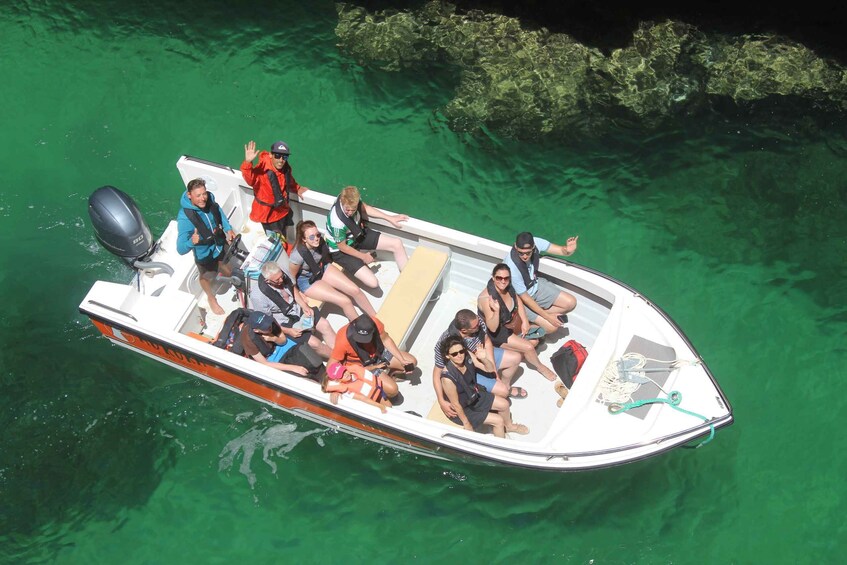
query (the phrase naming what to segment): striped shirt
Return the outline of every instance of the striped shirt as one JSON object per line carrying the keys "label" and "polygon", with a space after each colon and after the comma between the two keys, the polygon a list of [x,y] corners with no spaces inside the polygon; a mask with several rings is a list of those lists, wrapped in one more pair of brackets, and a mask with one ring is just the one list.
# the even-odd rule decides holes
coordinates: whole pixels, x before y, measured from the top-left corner
{"label": "striped shirt", "polygon": [[[466,337],[462,336],[465,347],[470,351],[474,351],[478,348],[483,346],[483,342],[487,331],[487,327],[482,317],[478,316],[479,328],[476,335]],[[445,363],[441,351],[442,342],[450,335],[449,328],[440,336],[435,345],[434,352],[434,363],[437,368],[445,368]]]}

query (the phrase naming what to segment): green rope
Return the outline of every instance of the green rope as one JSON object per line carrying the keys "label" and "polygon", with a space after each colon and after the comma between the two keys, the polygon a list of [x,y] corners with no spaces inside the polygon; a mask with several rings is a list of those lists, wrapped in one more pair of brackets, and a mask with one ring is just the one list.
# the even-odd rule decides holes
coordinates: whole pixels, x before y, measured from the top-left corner
{"label": "green rope", "polygon": [[[679,407],[682,397],[681,393],[677,391],[671,391],[667,398],[659,398],[640,400],[622,404],[614,403],[609,405],[608,410],[613,415],[619,414],[635,408],[654,403],[663,403],[669,405],[674,409],[683,413],[699,418],[708,423],[710,419],[699,414],[683,409]],[[709,423],[710,432],[709,437],[693,448],[699,448],[708,443],[714,438],[715,432],[714,425]]]}

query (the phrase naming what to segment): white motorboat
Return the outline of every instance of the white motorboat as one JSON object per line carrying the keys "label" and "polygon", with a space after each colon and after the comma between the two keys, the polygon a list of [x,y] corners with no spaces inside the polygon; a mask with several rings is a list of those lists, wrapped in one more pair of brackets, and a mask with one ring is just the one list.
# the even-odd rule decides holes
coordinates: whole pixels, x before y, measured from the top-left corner
{"label": "white motorboat", "polygon": [[[136,213],[140,222],[137,233],[128,234],[125,249],[109,249],[135,267],[130,282],[96,281],[79,308],[112,343],[139,352],[187,373],[324,426],[402,450],[430,457],[560,471],[582,470],[617,465],[655,455],[672,448],[710,440],[716,429],[733,423],[731,405],[688,339],[666,314],[638,292],[608,276],[570,262],[544,257],[541,261],[541,274],[578,297],[578,306],[570,314],[566,329],[551,335],[538,351],[545,364],[566,340],[575,339],[590,352],[562,407],[551,383],[525,364],[516,383],[528,391],[528,398],[512,400],[513,419],[530,427],[527,435],[507,434],[506,438],[468,431],[444,418],[431,383],[434,344],[460,308],[476,309],[476,297],[490,277],[491,268],[509,252],[510,246],[413,218],[401,230],[377,219],[378,230],[402,238],[411,260],[401,274],[389,255],[377,257],[380,265],[376,273],[385,294],[370,298],[395,341],[418,358],[420,373],[398,383],[405,402],[382,413],[376,407],[344,397],[334,405],[316,382],[271,368],[210,344],[225,318],[208,313],[193,256],[176,253],[177,223],[172,220],[156,244],[131,201],[115,201],[108,213],[122,222]],[[224,210],[247,252],[245,265],[259,265],[271,243],[261,227],[248,219],[253,194],[236,169],[184,155],[176,164],[184,184],[201,177]],[[321,228],[336,197],[311,190],[290,200],[295,220],[312,219]],[[235,288],[223,283],[217,300],[228,312],[240,306]],[[327,304],[328,319],[336,330],[348,321]]]}

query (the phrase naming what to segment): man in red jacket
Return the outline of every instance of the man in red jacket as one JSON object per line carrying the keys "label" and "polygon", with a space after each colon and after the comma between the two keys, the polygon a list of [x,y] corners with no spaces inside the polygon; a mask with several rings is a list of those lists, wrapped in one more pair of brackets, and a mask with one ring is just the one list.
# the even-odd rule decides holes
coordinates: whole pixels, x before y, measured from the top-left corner
{"label": "man in red jacket", "polygon": [[[254,199],[249,217],[253,221],[261,223],[266,230],[273,231],[285,237],[287,228],[293,226],[289,202],[289,193],[294,192],[300,195],[308,189],[299,185],[293,177],[291,167],[288,161],[290,153],[288,144],[280,140],[272,144],[270,152],[257,150],[255,140],[245,145],[245,158],[240,168],[244,181],[254,189]],[[253,162],[258,155],[258,164],[254,166]]]}

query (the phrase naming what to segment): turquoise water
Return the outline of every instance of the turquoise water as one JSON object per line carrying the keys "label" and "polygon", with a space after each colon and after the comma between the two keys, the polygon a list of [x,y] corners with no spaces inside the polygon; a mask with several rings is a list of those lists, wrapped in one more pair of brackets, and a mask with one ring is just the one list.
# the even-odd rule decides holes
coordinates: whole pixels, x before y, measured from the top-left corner
{"label": "turquoise water", "polygon": [[[717,114],[688,119],[670,130],[611,132],[589,142],[525,142],[450,132],[436,110],[450,99],[456,76],[450,71],[387,73],[360,68],[336,49],[332,3],[281,3],[276,12],[193,3],[174,8],[93,3],[20,3],[0,14],[0,49],[3,189],[0,193],[0,282],[8,299],[0,323],[0,425],[0,559],[7,562],[144,563],[261,561],[496,561],[593,563],[763,563],[834,562],[847,545],[844,523],[847,460],[837,418],[847,407],[840,387],[847,362],[847,209],[845,117],[818,115],[792,101],[774,101],[771,120]],[[182,187],[173,163],[183,153],[237,166],[250,138],[263,146],[280,137],[290,143],[295,173],[301,184],[330,193],[349,183],[365,187],[368,202],[505,242],[526,227],[553,239],[580,234],[577,261],[609,273],[643,292],[676,319],[708,363],[736,409],[736,423],[700,450],[678,450],[654,459],[603,471],[562,475],[444,463],[395,452],[278,412],[108,344],[76,308],[94,279],[127,280],[128,270],[97,245],[87,220],[87,196],[100,185],[112,184],[133,195],[155,234],[174,216]]]}

